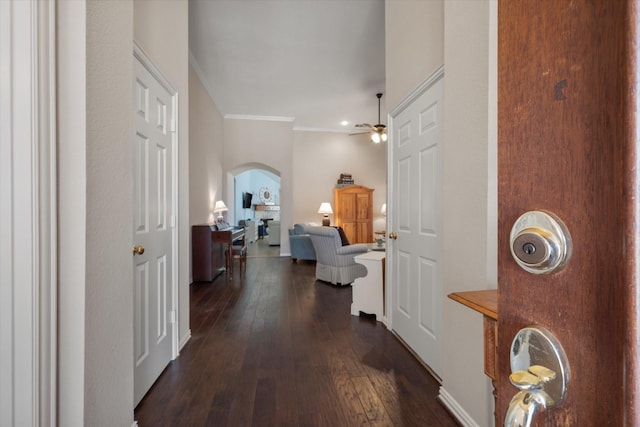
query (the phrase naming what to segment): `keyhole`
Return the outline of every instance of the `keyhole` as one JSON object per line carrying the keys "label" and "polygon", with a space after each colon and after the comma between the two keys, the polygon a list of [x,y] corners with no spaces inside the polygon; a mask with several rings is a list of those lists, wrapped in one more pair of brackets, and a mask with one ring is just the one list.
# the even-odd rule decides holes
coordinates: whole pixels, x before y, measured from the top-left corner
{"label": "keyhole", "polygon": [[523,246],[523,252],[528,255],[531,255],[535,253],[536,252],[536,248],[534,244],[530,243],[525,243]]}

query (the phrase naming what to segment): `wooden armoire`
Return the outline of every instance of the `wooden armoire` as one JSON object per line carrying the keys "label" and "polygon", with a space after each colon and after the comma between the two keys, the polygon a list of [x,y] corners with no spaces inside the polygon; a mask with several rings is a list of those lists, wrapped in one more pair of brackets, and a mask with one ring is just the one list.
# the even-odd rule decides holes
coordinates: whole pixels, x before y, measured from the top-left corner
{"label": "wooden armoire", "polygon": [[359,185],[352,185],[341,188],[334,188],[334,219],[335,225],[343,228],[350,243],[369,243],[373,242],[373,191],[375,190]]}

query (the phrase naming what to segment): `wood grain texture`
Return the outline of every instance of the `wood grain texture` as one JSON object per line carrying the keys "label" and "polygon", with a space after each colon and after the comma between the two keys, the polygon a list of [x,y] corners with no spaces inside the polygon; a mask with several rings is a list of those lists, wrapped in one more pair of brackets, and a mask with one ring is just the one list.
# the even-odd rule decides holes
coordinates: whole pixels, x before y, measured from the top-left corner
{"label": "wood grain texture", "polygon": [[494,290],[468,291],[455,292],[448,295],[449,298],[466,306],[492,319],[497,320],[498,316],[497,306],[498,302],[497,295],[497,290],[493,289]]}
{"label": "wood grain texture", "polygon": [[310,262],[295,264],[284,258],[249,258],[244,274],[228,279],[222,275],[211,283],[195,283],[191,285],[191,338],[177,359],[170,364],[136,409],[135,417],[140,427],[159,426],[453,426],[458,425],[437,401],[439,385],[391,333],[381,323],[350,315],[351,287],[335,287],[315,280],[315,265]]}
{"label": "wood grain texture", "polygon": [[351,185],[340,188],[334,188],[334,206],[333,204],[335,225],[343,228],[348,240],[351,244],[358,243],[371,243],[374,241],[373,236],[373,191],[375,190],[359,185]]}
{"label": "wood grain texture", "polygon": [[[537,415],[536,425],[638,425],[638,419],[626,405],[635,406],[629,389],[637,389],[637,342],[628,339],[629,322],[636,322],[637,314],[630,314],[629,304],[636,304],[637,283],[631,273],[637,260],[629,254],[637,252],[637,227],[634,218],[638,211],[636,193],[637,173],[628,160],[636,158],[636,143],[633,134],[636,110],[631,106],[636,96],[636,47],[629,43],[629,34],[635,34],[635,2],[577,0],[569,2],[511,1],[499,0],[498,119],[499,124],[498,233],[498,313],[498,418],[503,420],[508,402],[517,391],[509,382],[509,347],[519,328],[535,324],[546,327],[560,340],[567,354],[572,374],[570,388],[563,406]],[[563,271],[549,275],[532,275],[519,268],[512,259],[509,248],[509,232],[517,217],[529,210],[546,210],[554,213],[566,223],[573,240],[573,255]]]}

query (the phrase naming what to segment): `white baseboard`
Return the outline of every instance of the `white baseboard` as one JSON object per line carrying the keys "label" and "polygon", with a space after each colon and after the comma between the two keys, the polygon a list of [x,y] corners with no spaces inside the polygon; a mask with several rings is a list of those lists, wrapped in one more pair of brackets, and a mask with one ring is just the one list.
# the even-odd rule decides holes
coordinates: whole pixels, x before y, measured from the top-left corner
{"label": "white baseboard", "polygon": [[133,425],[132,423],[132,427],[138,427],[138,425],[137,421],[134,420]]}
{"label": "white baseboard", "polygon": [[479,425],[449,393],[441,386],[439,390],[439,394],[438,398],[440,401],[450,412],[462,426],[467,427],[479,427]]}
{"label": "white baseboard", "polygon": [[181,340],[180,339],[178,352],[180,352],[184,347],[191,337],[191,331],[192,330],[188,329],[187,332],[184,337]]}

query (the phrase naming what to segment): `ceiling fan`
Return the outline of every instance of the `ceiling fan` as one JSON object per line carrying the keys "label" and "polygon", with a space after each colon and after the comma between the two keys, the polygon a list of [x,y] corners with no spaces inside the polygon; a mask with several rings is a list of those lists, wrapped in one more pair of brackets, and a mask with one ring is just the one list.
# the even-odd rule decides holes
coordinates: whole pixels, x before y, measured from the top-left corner
{"label": "ceiling fan", "polygon": [[[371,133],[370,137],[372,142],[376,143],[385,142],[387,141],[387,137],[386,126],[380,123],[380,100],[383,94],[381,93],[377,93],[376,96],[378,99],[378,124],[375,125],[371,125],[367,123],[357,124],[356,123],[355,127],[364,127],[369,128]],[[356,134],[351,134],[353,135],[362,134],[358,133]]]}

